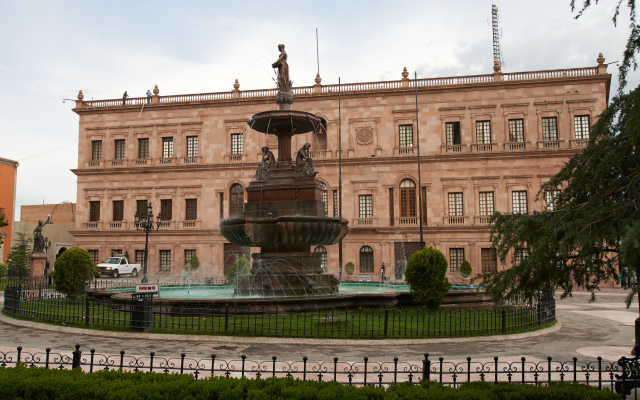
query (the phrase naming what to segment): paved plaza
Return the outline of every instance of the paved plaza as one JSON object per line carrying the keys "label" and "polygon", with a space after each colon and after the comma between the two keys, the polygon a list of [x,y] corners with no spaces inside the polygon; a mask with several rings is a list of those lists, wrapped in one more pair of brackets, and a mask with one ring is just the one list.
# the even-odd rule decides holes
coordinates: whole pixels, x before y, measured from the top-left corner
{"label": "paved plaza", "polygon": [[92,348],[103,354],[117,354],[124,349],[127,355],[147,355],[152,351],[162,357],[177,357],[182,353],[194,358],[206,358],[215,353],[218,358],[233,359],[246,355],[249,360],[268,360],[275,355],[280,360],[300,360],[304,355],[311,361],[329,361],[336,357],[343,361],[360,361],[366,356],[372,361],[390,361],[395,357],[402,361],[419,362],[427,352],[432,360],[442,356],[446,361],[463,360],[470,356],[473,360],[491,360],[495,357],[517,360],[524,356],[529,360],[545,360],[549,355],[555,360],[571,360],[574,356],[581,360],[591,360],[599,356],[608,361],[614,361],[623,356],[629,356],[634,343],[634,322],[638,314],[637,298],[629,310],[623,302],[628,291],[620,289],[603,289],[597,296],[596,303],[589,303],[590,292],[576,291],[572,297],[561,300],[557,297],[557,314],[559,322],[553,327],[532,333],[475,338],[437,339],[351,340],[332,340],[203,336],[189,336],[137,333],[107,332],[61,327],[12,319],[0,314],[0,352],[15,351],[17,346],[22,346],[24,352],[42,352],[47,347],[58,353],[70,353],[78,343],[85,352]]}

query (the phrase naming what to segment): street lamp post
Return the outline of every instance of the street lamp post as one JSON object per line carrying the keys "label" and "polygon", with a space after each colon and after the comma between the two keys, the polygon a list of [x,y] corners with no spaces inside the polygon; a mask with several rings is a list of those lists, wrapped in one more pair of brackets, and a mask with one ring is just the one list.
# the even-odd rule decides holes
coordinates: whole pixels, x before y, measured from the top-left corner
{"label": "street lamp post", "polygon": [[[158,221],[154,222],[151,203],[149,201],[147,208],[147,212],[140,215],[137,210],[134,215],[134,221],[136,229],[140,231],[144,231],[146,235],[145,240],[144,260],[143,265],[143,276],[140,283],[148,283],[147,272],[148,246],[148,239],[150,231],[159,229],[161,224],[161,216],[159,212],[157,215],[157,220]],[[154,229],[154,225],[156,225],[155,229]]]}

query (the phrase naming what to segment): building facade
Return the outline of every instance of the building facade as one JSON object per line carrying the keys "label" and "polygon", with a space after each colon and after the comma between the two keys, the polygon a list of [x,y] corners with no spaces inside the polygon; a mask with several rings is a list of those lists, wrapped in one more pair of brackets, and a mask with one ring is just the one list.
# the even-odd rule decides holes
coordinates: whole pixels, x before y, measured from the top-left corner
{"label": "building facade", "polygon": [[[292,153],[309,142],[319,179],[326,185],[325,207],[330,216],[341,216],[349,220],[350,232],[343,241],[343,264],[354,263],[354,273],[342,275],[344,281],[379,280],[383,261],[393,281],[409,255],[420,248],[420,221],[425,244],[441,250],[448,257],[450,270],[456,272],[464,259],[470,261],[474,274],[505,267],[495,263],[488,236],[488,217],[495,211],[528,213],[552,208],[554,192],[538,195],[541,185],[554,175],[569,157],[587,145],[590,126],[607,106],[611,77],[600,54],[594,67],[503,74],[495,64],[494,74],[410,80],[405,68],[399,81],[322,85],[318,75],[315,85],[295,88],[293,109],[314,113],[324,121],[320,132],[293,136]],[[219,279],[234,260],[257,250],[233,247],[220,235],[220,220],[242,213],[247,187],[262,156],[261,147],[277,148],[276,136],[255,132],[246,124],[253,114],[278,108],[275,102],[276,89],[240,91],[238,81],[231,92],[169,96],[160,96],[157,86],[151,99],[83,101],[82,91],[74,109],[79,116],[78,184],[75,245],[87,249],[97,262],[114,252],[128,252],[136,262],[144,256],[144,233],[134,230],[134,212],[142,212],[149,202],[162,217],[160,228],[149,235],[149,275],[177,275],[193,253],[199,255],[201,274]],[[324,269],[339,276],[338,245],[314,248],[325,257]],[[342,194],[338,191],[341,172]]]}
{"label": "building facade", "polygon": [[16,195],[17,173],[18,162],[0,157],[0,215],[4,215],[8,225],[0,228],[0,235],[3,239],[3,243],[0,247],[0,263],[5,263],[9,254],[12,240],[13,221],[15,214],[15,201]]}
{"label": "building facade", "polygon": [[49,223],[44,227],[42,232],[44,236],[48,238],[50,245],[47,251],[47,260],[50,266],[47,272],[50,272],[55,261],[63,252],[72,247],[75,239],[70,232],[75,230],[75,203],[66,201],[58,204],[48,204],[26,205],[21,206],[20,221],[14,222],[14,231],[23,233],[27,237],[33,238],[33,232],[39,221],[45,222],[49,219]]}

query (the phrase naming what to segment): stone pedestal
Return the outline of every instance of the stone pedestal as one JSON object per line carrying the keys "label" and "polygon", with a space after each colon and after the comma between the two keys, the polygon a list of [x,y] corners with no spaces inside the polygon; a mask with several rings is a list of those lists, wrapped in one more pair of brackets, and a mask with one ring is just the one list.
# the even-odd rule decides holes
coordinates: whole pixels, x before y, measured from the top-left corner
{"label": "stone pedestal", "polygon": [[31,279],[36,278],[44,278],[45,272],[45,268],[47,257],[48,257],[46,253],[33,253],[29,255],[30,262],[30,266],[29,275]]}

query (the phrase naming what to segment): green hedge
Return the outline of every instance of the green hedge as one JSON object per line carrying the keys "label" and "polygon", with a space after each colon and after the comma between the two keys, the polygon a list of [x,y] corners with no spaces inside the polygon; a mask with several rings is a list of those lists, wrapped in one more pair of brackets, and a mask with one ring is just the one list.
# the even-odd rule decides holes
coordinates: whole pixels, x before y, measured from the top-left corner
{"label": "green hedge", "polygon": [[243,399],[267,400],[272,399],[328,400],[339,399],[351,400],[366,399],[567,399],[619,399],[623,397],[609,391],[578,384],[552,384],[548,386],[505,384],[496,385],[485,382],[466,383],[455,389],[425,380],[420,386],[404,383],[386,388],[349,386],[334,382],[299,381],[291,378],[242,379],[217,378],[196,380],[192,375],[109,371],[86,373],[79,371],[18,367],[12,368],[0,367],[0,399],[108,399],[112,400],[123,399],[222,399],[226,400]]}

